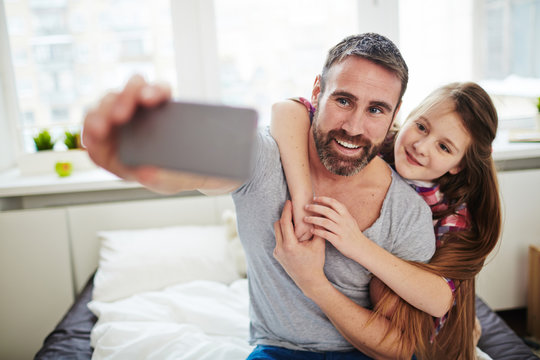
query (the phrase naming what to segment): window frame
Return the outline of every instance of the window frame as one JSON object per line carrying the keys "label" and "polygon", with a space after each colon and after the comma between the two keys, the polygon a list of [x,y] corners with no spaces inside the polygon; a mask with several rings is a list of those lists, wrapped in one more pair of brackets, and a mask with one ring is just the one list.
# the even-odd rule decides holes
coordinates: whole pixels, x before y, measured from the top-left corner
{"label": "window frame", "polygon": [[[184,100],[205,101],[220,101],[219,80],[219,63],[214,6],[214,0],[180,1],[171,0],[171,12],[173,27],[173,41],[174,45],[178,87],[178,96]],[[189,57],[181,55],[189,52]],[[182,51],[189,48],[189,51]]]}
{"label": "window frame", "polygon": [[0,53],[4,54],[0,59],[0,120],[0,131],[0,145],[0,153],[5,154],[0,161],[0,170],[5,170],[16,166],[16,160],[21,154],[23,147],[22,140],[19,135],[17,123],[20,113],[16,89],[14,71],[9,37],[7,23],[7,18],[5,9],[4,0],[0,0]]}

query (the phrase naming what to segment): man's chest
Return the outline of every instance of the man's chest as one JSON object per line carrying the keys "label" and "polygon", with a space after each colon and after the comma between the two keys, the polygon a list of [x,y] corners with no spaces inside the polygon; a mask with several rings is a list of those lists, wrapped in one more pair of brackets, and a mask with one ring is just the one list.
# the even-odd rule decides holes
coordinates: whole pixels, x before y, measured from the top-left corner
{"label": "man's chest", "polygon": [[343,189],[330,186],[315,186],[315,196],[327,196],[336,199],[346,207],[348,211],[355,220],[362,231],[368,228],[379,218],[384,201],[387,192],[387,188],[378,186],[365,188],[358,187]]}

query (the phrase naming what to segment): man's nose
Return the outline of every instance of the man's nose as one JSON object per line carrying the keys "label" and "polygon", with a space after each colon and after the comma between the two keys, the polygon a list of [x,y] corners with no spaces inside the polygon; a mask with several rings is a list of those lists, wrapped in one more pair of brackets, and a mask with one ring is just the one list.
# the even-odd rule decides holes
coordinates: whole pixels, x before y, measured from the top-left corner
{"label": "man's nose", "polygon": [[365,126],[366,118],[365,114],[361,113],[357,113],[353,114],[343,123],[342,128],[344,130],[349,134],[347,135],[354,136],[366,133],[365,132]]}

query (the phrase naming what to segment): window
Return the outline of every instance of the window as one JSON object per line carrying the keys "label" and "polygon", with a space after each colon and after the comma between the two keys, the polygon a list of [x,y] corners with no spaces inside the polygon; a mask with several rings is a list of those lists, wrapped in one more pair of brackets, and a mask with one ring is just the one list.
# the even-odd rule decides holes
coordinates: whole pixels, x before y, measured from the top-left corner
{"label": "window", "polygon": [[527,117],[530,127],[536,110],[536,99],[540,94],[540,76],[536,70],[540,64],[539,52],[540,46],[540,16],[538,12],[540,0],[496,0],[460,1],[400,0],[399,15],[399,46],[409,67],[410,79],[403,105],[400,111],[403,118],[426,96],[433,90],[441,85],[455,81],[475,81],[481,84],[494,99],[500,119],[499,128],[521,126],[523,122],[514,120]]}
{"label": "window", "polygon": [[479,66],[479,77],[483,86],[493,97],[501,122],[499,128],[531,128],[536,126],[534,115],[537,111],[536,107],[537,99],[540,94],[540,0],[484,0],[480,9],[481,26],[479,31],[481,48]]}
{"label": "window", "polygon": [[48,129],[56,139],[61,140],[64,132],[80,129],[85,112],[107,91],[121,87],[133,73],[140,73],[150,80],[168,80],[176,93],[175,66],[170,8],[170,0],[155,0],[150,2],[141,0],[19,0],[4,2],[19,109],[19,119],[16,123],[16,133],[20,134],[23,152],[34,152],[32,137],[42,129]]}
{"label": "window", "polygon": [[[108,90],[120,87],[135,73],[143,74],[149,80],[165,80],[173,86],[173,96],[197,100],[221,101],[228,104],[254,107],[259,111],[261,125],[269,124],[271,103],[293,96],[309,96],[315,76],[320,72],[328,49],[344,37],[359,31],[359,2],[355,0],[340,0],[333,2],[322,0],[275,1],[223,0],[156,0],[151,2],[140,0],[3,0],[5,11],[18,105],[18,118],[14,133],[19,134],[23,152],[34,152],[32,137],[42,129],[48,129],[54,137],[61,139],[65,130],[80,128],[85,113]],[[185,57],[175,58],[175,53],[189,54]],[[190,26],[199,33],[186,31]]]}
{"label": "window", "polygon": [[483,58],[483,78],[494,79],[503,79],[510,75],[515,75],[527,78],[540,78],[540,0],[486,0],[484,6],[485,26],[483,36],[485,44]]}
{"label": "window", "polygon": [[215,0],[216,27],[220,76],[219,83],[221,98],[226,103],[251,106],[258,110],[261,125],[269,124],[271,106],[274,102],[297,96],[310,97],[315,76],[320,73],[328,50],[344,37],[359,32],[357,1],[343,0],[336,1],[318,0],[291,1],[287,0],[259,1],[242,0]]}

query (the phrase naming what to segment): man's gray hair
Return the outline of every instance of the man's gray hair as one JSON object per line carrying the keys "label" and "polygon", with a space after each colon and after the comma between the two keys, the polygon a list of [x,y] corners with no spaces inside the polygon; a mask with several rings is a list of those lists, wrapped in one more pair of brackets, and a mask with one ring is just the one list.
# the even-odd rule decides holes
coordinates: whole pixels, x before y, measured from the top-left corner
{"label": "man's gray hair", "polygon": [[321,92],[324,92],[324,88],[328,71],[334,64],[342,61],[347,57],[352,55],[364,58],[382,66],[395,73],[401,81],[401,92],[398,103],[400,102],[407,86],[408,80],[408,68],[397,46],[389,39],[381,35],[374,33],[366,33],[350,36],[346,38],[329,50],[324,67],[322,71],[320,83],[321,87]]}

